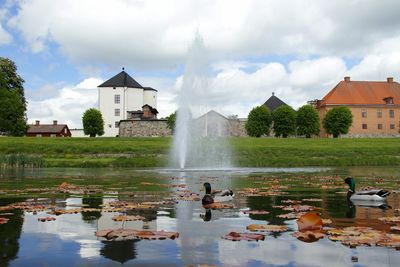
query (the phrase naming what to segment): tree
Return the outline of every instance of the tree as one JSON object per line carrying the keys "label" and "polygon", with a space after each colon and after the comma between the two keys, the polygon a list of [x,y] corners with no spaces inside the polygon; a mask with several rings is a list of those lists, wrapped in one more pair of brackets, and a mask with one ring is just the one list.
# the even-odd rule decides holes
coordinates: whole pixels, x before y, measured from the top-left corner
{"label": "tree", "polygon": [[17,73],[17,68],[14,62],[6,58],[0,57],[0,132],[16,136],[24,136],[28,128],[26,120],[26,101],[24,95],[24,90],[23,85],[24,81]]}
{"label": "tree", "polygon": [[298,111],[297,112],[297,134],[301,136],[305,135],[307,139],[308,138],[311,138],[312,135],[318,135],[320,131],[320,128],[319,117],[318,113],[314,107],[310,105],[305,105],[301,107],[300,107]]}
{"label": "tree", "polygon": [[258,137],[262,135],[268,135],[270,131],[271,121],[272,123],[271,115],[268,108],[266,106],[262,105],[263,106],[258,106],[252,109],[248,115],[248,119],[245,125],[245,128],[249,136]]}
{"label": "tree", "polygon": [[14,136],[24,136],[28,128],[26,121],[25,114],[25,108],[20,96],[17,91],[11,91],[3,89],[0,89],[0,133],[3,133]]}
{"label": "tree", "polygon": [[274,132],[276,137],[280,137],[281,136],[284,138],[288,137],[288,136],[296,133],[296,113],[294,109],[287,105],[283,105],[278,108],[272,113],[273,125]]}
{"label": "tree", "polygon": [[93,108],[89,108],[91,109],[86,110],[82,117],[84,132],[85,135],[89,135],[91,137],[95,137],[96,135],[100,136],[104,134],[104,120],[103,120],[101,112],[98,110]]}
{"label": "tree", "polygon": [[167,127],[174,132],[175,125],[176,121],[176,117],[177,111],[175,111],[175,112],[171,114],[166,118],[167,120]]}
{"label": "tree", "polygon": [[323,126],[324,128],[328,134],[332,134],[334,138],[336,138],[341,134],[347,134],[350,126],[351,126],[353,117],[351,112],[349,108],[345,107],[335,107],[327,112],[324,119],[323,120]]}

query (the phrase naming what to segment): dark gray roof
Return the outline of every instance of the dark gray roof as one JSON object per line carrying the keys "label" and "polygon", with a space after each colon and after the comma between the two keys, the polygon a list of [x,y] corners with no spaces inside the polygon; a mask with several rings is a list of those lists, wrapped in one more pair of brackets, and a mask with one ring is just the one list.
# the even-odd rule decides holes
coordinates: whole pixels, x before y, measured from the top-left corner
{"label": "dark gray roof", "polygon": [[279,107],[287,104],[281,100],[273,94],[273,95],[263,104],[269,108],[270,112],[272,112]]}
{"label": "dark gray roof", "polygon": [[143,88],[141,85],[128,74],[123,70],[118,74],[106,81],[97,87],[119,87],[138,88]]}
{"label": "dark gray roof", "polygon": [[158,92],[157,91],[157,90],[151,87],[144,87],[143,86],[144,90],[150,90]]}

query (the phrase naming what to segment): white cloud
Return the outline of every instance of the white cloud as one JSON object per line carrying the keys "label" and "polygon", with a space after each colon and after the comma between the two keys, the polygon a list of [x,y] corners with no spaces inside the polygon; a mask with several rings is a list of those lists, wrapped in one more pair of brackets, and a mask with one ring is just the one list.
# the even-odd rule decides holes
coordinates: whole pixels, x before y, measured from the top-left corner
{"label": "white cloud", "polygon": [[10,33],[4,29],[2,21],[3,21],[6,16],[7,11],[4,9],[0,9],[0,45],[9,44],[12,40],[13,39]]}
{"label": "white cloud", "polygon": [[[244,56],[272,54],[294,55],[353,56],[362,57],[387,39],[400,38],[400,23],[397,12],[400,8],[400,2],[395,0],[381,1],[349,1],[341,0],[332,2],[318,1],[309,2],[305,1],[233,1],[227,0],[213,1],[209,0],[197,1],[180,0],[164,1],[151,0],[145,1],[129,1],[119,0],[111,1],[87,0],[83,2],[79,0],[39,0],[19,2],[18,13],[10,20],[9,25],[20,32],[33,52],[45,51],[50,41],[57,43],[68,57],[75,62],[95,65],[101,62],[110,65],[160,68],[164,66],[172,67],[183,62],[187,48],[191,42],[195,31],[199,30],[204,38],[206,46],[213,58],[230,58],[236,60]],[[395,45],[391,49],[399,50]]]}
{"label": "white cloud", "polygon": [[[39,120],[44,124],[50,124],[54,120],[58,120],[58,122],[68,124],[69,128],[82,128],[82,116],[85,110],[89,108],[96,108],[98,97],[97,86],[103,82],[103,80],[96,78],[87,78],[80,83],[74,86],[67,86],[60,89],[54,93],[54,88],[52,91],[54,96],[49,98],[37,96],[38,100],[28,98],[28,106],[27,110],[28,122],[32,124],[35,120]],[[28,96],[34,96],[36,92],[29,92]],[[43,93],[42,89],[39,93]]]}

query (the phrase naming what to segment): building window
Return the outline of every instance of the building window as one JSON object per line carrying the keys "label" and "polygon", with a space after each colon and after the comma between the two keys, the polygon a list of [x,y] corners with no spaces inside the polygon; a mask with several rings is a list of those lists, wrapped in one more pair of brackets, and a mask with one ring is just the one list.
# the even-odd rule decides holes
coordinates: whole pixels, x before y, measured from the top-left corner
{"label": "building window", "polygon": [[367,110],[366,109],[362,109],[362,115],[361,113],[362,117],[362,118],[366,118],[367,116]]}
{"label": "building window", "polygon": [[120,116],[120,109],[118,108],[116,109],[115,110],[115,116],[118,117]]}
{"label": "building window", "polygon": [[367,124],[362,124],[362,129],[367,129]]}
{"label": "building window", "polygon": [[116,104],[120,104],[120,96],[121,95],[117,94],[115,95],[114,96],[114,103]]}
{"label": "building window", "polygon": [[115,128],[119,128],[119,121],[115,121]]}
{"label": "building window", "polygon": [[389,110],[389,116],[390,118],[394,118],[394,110]]}
{"label": "building window", "polygon": [[388,97],[383,99],[386,105],[387,104],[394,104],[393,99],[393,97]]}
{"label": "building window", "polygon": [[390,129],[393,129],[391,130],[395,129],[395,125],[394,124],[390,124]]}
{"label": "building window", "polygon": [[382,118],[382,109],[377,109],[377,116],[378,118]]}
{"label": "building window", "polygon": [[378,124],[378,129],[381,130],[383,129],[383,125],[382,124]]}

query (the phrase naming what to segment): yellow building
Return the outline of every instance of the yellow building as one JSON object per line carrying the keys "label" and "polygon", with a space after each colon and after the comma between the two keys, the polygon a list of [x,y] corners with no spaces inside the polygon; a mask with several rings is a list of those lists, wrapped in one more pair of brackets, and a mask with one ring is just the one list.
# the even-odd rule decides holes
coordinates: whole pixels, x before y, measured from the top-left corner
{"label": "yellow building", "polygon": [[349,130],[348,136],[357,137],[367,137],[400,136],[400,83],[394,82],[393,78],[387,78],[387,81],[351,81],[349,77],[345,77],[343,81],[339,82],[322,100],[318,100],[316,105],[321,121],[321,128],[320,137],[328,137],[322,125],[322,121],[328,111],[334,107],[345,106],[351,110],[353,117],[353,123]]}

